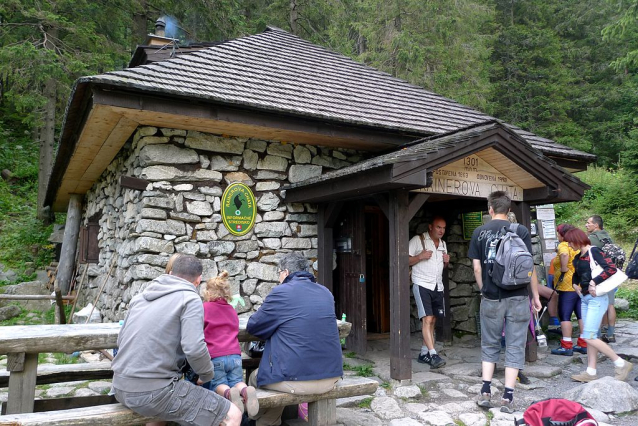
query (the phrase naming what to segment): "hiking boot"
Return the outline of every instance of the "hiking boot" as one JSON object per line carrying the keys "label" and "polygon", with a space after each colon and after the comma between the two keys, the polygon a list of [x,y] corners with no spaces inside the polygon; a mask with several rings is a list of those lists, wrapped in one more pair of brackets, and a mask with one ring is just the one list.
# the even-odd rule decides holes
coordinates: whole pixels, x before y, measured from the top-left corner
{"label": "hiking boot", "polygon": [[606,343],[616,343],[616,339],[614,335],[610,336],[608,336],[605,334],[603,334],[601,338],[602,341]]}
{"label": "hiking boot", "polygon": [[573,348],[573,352],[577,352],[583,354],[587,354],[587,349],[586,347],[576,346]]}
{"label": "hiking boot", "polygon": [[488,408],[493,408],[494,406],[491,401],[491,394],[487,393],[481,393],[476,401],[478,406],[480,407],[490,409]]}
{"label": "hiking boot", "polygon": [[513,414],[515,411],[513,404],[513,402],[508,399],[501,399],[500,411],[504,413],[511,414]]}
{"label": "hiking boot", "polygon": [[615,379],[621,381],[625,381],[627,378],[633,367],[633,364],[626,360],[623,366],[624,367],[616,367],[615,370]]}
{"label": "hiking boot", "polygon": [[520,371],[519,372],[517,378],[518,381],[522,384],[530,384],[531,382],[529,378]]}
{"label": "hiking boot", "polygon": [[551,350],[551,354],[557,355],[568,356],[572,356],[573,354],[573,349],[568,349],[563,347],[559,347],[559,348]]}
{"label": "hiking boot", "polygon": [[577,374],[571,376],[571,379],[575,381],[587,383],[598,379],[598,375],[591,375],[585,371],[584,372]]}
{"label": "hiking boot", "polygon": [[427,354],[419,354],[418,359],[417,357],[417,362],[424,364],[430,364],[431,362],[431,357],[429,353],[425,353]]}
{"label": "hiking boot", "polygon": [[438,354],[433,354],[435,355],[432,355],[430,363],[431,369],[436,369],[442,367],[446,365],[446,361],[439,356]]}

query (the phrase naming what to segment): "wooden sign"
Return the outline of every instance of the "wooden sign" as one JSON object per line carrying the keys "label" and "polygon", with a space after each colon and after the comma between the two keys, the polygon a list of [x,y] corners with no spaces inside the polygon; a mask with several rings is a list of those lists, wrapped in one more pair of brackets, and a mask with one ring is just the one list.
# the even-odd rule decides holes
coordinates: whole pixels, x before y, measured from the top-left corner
{"label": "wooden sign", "polygon": [[221,211],[223,223],[231,234],[236,236],[240,236],[244,235],[250,231],[255,223],[256,211],[256,205],[254,196],[249,187],[242,183],[236,182],[228,186],[222,195],[221,204]]}
{"label": "wooden sign", "polygon": [[506,191],[514,201],[523,201],[523,189],[484,160],[476,155],[471,155],[433,171],[433,184],[429,187],[420,189],[415,192],[421,192],[480,198],[486,199],[489,194],[495,191]]}

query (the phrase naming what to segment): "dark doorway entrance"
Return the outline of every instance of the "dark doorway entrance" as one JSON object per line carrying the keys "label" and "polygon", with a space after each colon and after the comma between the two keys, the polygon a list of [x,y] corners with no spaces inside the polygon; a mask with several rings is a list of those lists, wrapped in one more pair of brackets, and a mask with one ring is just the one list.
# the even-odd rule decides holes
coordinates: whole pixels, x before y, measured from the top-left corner
{"label": "dark doorway entrance", "polygon": [[334,286],[333,291],[336,301],[337,316],[345,312],[347,321],[352,323],[352,329],[346,340],[346,348],[359,354],[365,354],[367,347],[366,281],[365,220],[363,202],[351,201],[344,204],[334,229],[334,245],[336,253],[337,267],[334,272]]}
{"label": "dark doorway entrance", "polygon": [[366,273],[367,279],[367,332],[372,333],[390,333],[390,301],[389,278],[389,248],[388,221],[385,215],[379,207],[367,205],[365,209]]}

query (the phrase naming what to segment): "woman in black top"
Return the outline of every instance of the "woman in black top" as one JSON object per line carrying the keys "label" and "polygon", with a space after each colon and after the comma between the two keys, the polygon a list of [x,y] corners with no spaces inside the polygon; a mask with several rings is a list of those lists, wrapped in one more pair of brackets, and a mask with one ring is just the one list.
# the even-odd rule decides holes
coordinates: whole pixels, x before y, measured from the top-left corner
{"label": "woman in black top", "polygon": [[[598,330],[609,303],[607,295],[597,296],[596,287],[615,273],[617,269],[614,263],[598,248],[592,245],[586,233],[579,229],[572,229],[565,234],[564,239],[572,249],[581,251],[573,260],[575,271],[572,282],[574,289],[582,297],[581,312],[584,325],[580,335],[587,343],[588,366],[586,371],[572,376],[573,381],[587,382],[598,379],[596,367],[598,352],[601,352],[614,362],[615,368],[615,378],[622,381],[626,379],[633,366],[630,362],[625,361],[616,354],[611,347],[598,338]],[[592,278],[592,273],[590,265],[590,256],[592,256],[595,263],[603,267],[603,272]]]}

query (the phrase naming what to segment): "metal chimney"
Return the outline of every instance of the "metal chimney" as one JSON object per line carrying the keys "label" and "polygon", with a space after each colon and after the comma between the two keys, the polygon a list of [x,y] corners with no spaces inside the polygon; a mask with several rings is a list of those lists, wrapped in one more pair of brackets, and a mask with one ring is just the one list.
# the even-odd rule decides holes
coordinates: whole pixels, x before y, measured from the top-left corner
{"label": "metal chimney", "polygon": [[165,37],[165,33],[166,23],[165,18],[166,17],[162,16],[156,20],[155,27],[155,34],[156,36]]}

